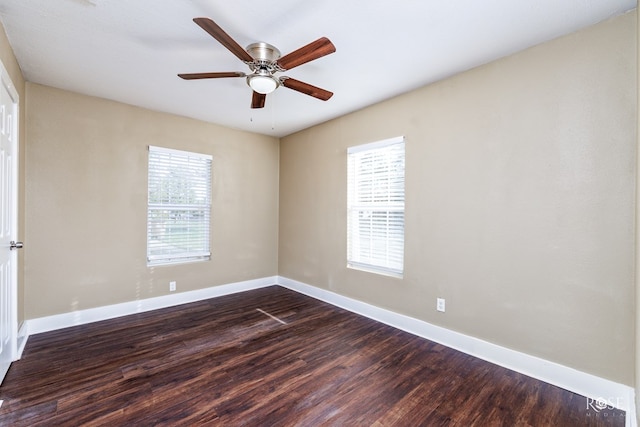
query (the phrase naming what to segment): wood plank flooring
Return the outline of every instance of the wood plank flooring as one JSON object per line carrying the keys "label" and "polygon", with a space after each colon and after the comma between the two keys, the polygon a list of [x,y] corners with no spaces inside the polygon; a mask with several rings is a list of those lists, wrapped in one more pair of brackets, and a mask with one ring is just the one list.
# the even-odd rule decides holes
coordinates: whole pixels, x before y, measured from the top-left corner
{"label": "wood plank flooring", "polygon": [[13,364],[0,390],[0,426],[209,426],[585,426],[624,425],[624,411],[606,409],[599,411],[586,398],[285,289],[275,286],[185,305],[31,336],[21,360]]}

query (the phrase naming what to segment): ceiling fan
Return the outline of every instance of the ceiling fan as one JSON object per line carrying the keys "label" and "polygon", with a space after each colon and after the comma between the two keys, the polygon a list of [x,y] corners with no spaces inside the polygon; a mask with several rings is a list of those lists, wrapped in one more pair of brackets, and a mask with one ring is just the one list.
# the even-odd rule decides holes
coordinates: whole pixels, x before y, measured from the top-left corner
{"label": "ceiling fan", "polygon": [[322,37],[282,57],[279,50],[268,43],[260,42],[251,44],[244,49],[211,19],[200,17],[192,20],[242,61],[249,66],[251,73],[247,74],[240,72],[215,72],[180,74],[177,75],[186,80],[218,78],[245,77],[248,85],[253,89],[251,108],[264,108],[266,95],[283,86],[324,101],[329,99],[334,93],[286,76],[276,76],[275,73],[286,71],[303,64],[335,52],[336,48],[328,38]]}

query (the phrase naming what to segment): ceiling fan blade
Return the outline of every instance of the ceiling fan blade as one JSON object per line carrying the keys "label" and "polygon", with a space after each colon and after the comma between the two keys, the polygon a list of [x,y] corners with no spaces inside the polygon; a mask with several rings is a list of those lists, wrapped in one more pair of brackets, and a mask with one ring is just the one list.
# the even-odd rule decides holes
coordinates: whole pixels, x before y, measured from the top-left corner
{"label": "ceiling fan blade", "polygon": [[240,72],[208,72],[206,73],[194,73],[178,74],[178,76],[185,80],[204,79],[218,78],[239,77],[245,77],[247,74]]}
{"label": "ceiling fan blade", "polygon": [[265,105],[266,98],[266,94],[261,94],[257,92],[256,93],[254,90],[252,99],[251,108],[257,109],[258,108],[263,108]]}
{"label": "ceiling fan blade", "polygon": [[288,88],[302,93],[316,98],[321,100],[326,101],[332,97],[333,93],[329,91],[322,89],[301,81],[287,77],[281,79],[281,84]]}
{"label": "ceiling fan blade", "polygon": [[245,49],[244,49],[221,28],[212,20],[208,18],[201,17],[199,18],[194,18],[193,21],[207,32],[243,62],[251,62],[254,60]]}
{"label": "ceiling fan blade", "polygon": [[284,56],[277,61],[278,65],[285,70],[288,70],[321,57],[332,53],[336,51],[336,49],[332,42],[327,37],[323,37],[306,45]]}

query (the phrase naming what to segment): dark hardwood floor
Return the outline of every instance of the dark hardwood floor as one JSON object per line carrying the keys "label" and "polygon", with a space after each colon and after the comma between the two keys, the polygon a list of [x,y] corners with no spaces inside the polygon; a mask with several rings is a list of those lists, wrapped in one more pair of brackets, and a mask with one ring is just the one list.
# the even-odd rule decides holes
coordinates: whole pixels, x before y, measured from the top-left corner
{"label": "dark hardwood floor", "polygon": [[0,390],[0,426],[155,426],[159,425],[284,426],[475,426],[579,426],[624,425],[624,412],[590,406],[586,398],[296,293],[276,286],[33,336],[29,340],[21,360],[13,364]]}

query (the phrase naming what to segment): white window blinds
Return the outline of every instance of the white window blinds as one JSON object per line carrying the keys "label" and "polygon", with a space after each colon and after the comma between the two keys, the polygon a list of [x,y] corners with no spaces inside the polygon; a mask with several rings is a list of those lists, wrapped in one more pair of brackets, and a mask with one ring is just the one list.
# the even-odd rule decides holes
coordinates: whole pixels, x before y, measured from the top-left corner
{"label": "white window blinds", "polygon": [[210,259],[211,174],[212,156],[151,146],[149,146],[148,179],[147,259],[148,265],[167,264]]}
{"label": "white window blinds", "polygon": [[348,148],[348,266],[374,272],[396,276],[403,276],[404,242],[405,154],[404,137]]}

